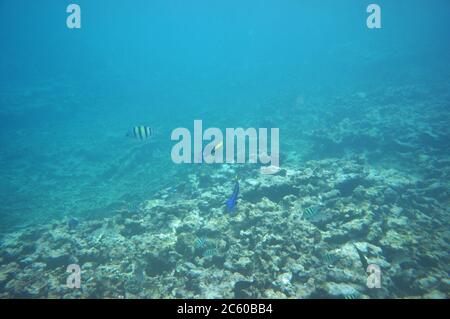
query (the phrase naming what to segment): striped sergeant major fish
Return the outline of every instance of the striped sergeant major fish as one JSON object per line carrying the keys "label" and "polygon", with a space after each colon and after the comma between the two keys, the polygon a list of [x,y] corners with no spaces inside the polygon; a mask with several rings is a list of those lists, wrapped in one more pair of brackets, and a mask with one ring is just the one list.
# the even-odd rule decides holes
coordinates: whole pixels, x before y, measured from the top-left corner
{"label": "striped sergeant major fish", "polygon": [[214,256],[218,254],[218,250],[215,248],[210,248],[205,251],[204,250],[203,257],[210,257]]}
{"label": "striped sergeant major fish", "polygon": [[328,268],[334,268],[336,262],[342,259],[343,258],[333,253],[326,253],[323,257],[324,262],[327,264]]}
{"label": "striped sergeant major fish", "polygon": [[132,137],[142,141],[150,139],[151,137],[155,135],[155,130],[152,128],[148,126],[141,125],[139,126],[134,126],[131,131],[132,132],[128,132],[127,136],[130,137]]}
{"label": "striped sergeant major fish", "polygon": [[304,210],[302,216],[305,219],[309,219],[311,218],[318,212],[319,208],[318,206],[311,206],[313,207],[309,207]]}
{"label": "striped sergeant major fish", "polygon": [[202,238],[197,238],[194,243],[195,248],[198,249],[203,249],[208,246],[208,243],[206,239]]}

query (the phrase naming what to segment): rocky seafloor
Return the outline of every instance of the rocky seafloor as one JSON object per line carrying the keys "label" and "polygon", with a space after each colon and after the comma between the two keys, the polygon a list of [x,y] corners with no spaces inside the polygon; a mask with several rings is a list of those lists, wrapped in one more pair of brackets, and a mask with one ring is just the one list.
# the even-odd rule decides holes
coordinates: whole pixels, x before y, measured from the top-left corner
{"label": "rocky seafloor", "polygon": [[[448,162],[430,163],[428,174],[417,176],[366,164],[363,158],[355,157],[348,159],[311,160],[300,168],[285,168],[277,175],[262,175],[255,167],[224,166],[190,175],[185,183],[164,189],[135,209],[124,208],[105,218],[79,221],[75,223],[64,220],[45,226],[29,227],[4,237],[1,244],[0,263],[0,297],[5,298],[387,298],[448,298],[450,293],[448,208],[449,188],[441,180],[448,180]],[[356,247],[366,258],[368,263],[378,265],[381,270],[381,288],[368,288],[366,273]],[[224,202],[230,195],[236,173],[240,176],[241,191],[236,212],[231,214],[224,211]],[[78,264],[81,268],[81,288],[67,288],[68,264]]]}
{"label": "rocky seafloor", "polygon": [[[131,194],[148,192],[147,200],[131,208],[129,204],[109,206],[101,217],[86,213],[90,218],[76,220],[68,213],[44,225],[30,225],[2,237],[0,243],[0,298],[450,298],[450,245],[449,212],[450,196],[449,119],[450,83],[382,88],[338,96],[332,99],[316,94],[301,100],[291,113],[260,111],[263,127],[273,127],[284,122],[283,137],[282,170],[279,175],[262,175],[254,165],[193,166],[187,178],[165,178],[174,182],[156,193],[146,186],[139,190],[140,180],[125,181],[130,172],[126,169],[105,184],[115,187],[119,184]],[[102,188],[100,193],[75,179],[70,186],[78,192],[81,188],[90,197],[76,198],[78,204],[92,205],[91,199],[109,195]],[[366,258],[366,263],[378,265],[381,270],[381,288],[368,288],[366,268],[360,254]],[[236,213],[225,213],[225,201],[232,194],[235,175],[240,177],[240,192]],[[69,264],[78,264],[81,268],[81,287],[73,289],[66,286]],[[20,184],[24,185],[31,171],[21,172]],[[149,167],[141,164],[135,175],[141,175]],[[114,173],[121,165],[106,168]],[[125,169],[134,165],[131,161],[125,163]],[[38,189],[39,195],[47,190]],[[47,205],[50,214],[53,206]]]}

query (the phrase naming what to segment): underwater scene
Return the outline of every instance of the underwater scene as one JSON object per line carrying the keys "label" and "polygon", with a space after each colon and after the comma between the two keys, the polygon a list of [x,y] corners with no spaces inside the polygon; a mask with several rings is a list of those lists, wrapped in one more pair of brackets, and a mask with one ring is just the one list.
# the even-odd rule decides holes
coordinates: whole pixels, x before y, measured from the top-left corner
{"label": "underwater scene", "polygon": [[225,299],[389,299],[406,298],[447,299],[450,295],[450,3],[446,0],[321,0],[132,0],[41,0],[0,0],[0,298]]}

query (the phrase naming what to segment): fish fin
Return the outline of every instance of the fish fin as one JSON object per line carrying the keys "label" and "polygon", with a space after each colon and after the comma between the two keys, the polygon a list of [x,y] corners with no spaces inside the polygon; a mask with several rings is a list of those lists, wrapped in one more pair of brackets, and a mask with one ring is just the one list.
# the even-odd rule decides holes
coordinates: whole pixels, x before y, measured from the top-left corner
{"label": "fish fin", "polygon": [[231,201],[233,200],[229,199],[225,202],[226,206],[226,211],[230,213],[234,212],[236,205]]}

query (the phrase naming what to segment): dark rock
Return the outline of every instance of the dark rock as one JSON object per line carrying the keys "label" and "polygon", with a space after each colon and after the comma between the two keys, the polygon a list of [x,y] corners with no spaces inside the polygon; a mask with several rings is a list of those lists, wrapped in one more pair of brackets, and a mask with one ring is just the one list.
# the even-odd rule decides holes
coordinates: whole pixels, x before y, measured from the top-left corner
{"label": "dark rock", "polygon": [[141,234],[145,232],[146,230],[146,228],[145,227],[141,225],[141,223],[130,219],[126,219],[125,222],[124,227],[120,233],[124,236],[132,236]]}
{"label": "dark rock", "polygon": [[336,185],[337,190],[339,190],[340,194],[345,197],[350,196],[355,188],[363,184],[364,180],[360,177],[356,176],[349,176],[342,181],[337,184]]}
{"label": "dark rock", "polygon": [[234,288],[234,298],[241,299],[245,299],[252,298],[252,293],[248,290],[252,287],[253,283],[254,282],[248,281],[239,281],[235,283]]}
{"label": "dark rock", "polygon": [[153,277],[160,275],[165,272],[172,270],[174,266],[175,265],[171,259],[166,257],[165,255],[166,258],[157,254],[149,253],[151,254],[147,254],[144,258],[145,266],[145,272],[148,276]]}

